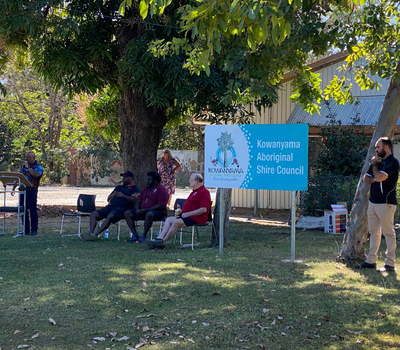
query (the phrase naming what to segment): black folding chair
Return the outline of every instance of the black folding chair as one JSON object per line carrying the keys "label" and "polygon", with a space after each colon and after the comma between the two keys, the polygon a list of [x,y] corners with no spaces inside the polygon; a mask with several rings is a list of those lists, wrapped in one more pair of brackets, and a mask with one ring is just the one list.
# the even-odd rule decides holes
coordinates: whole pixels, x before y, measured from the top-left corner
{"label": "black folding chair", "polygon": [[[63,233],[63,225],[64,217],[77,217],[78,219],[78,226],[79,224],[78,232],[78,236],[80,236],[81,232],[81,218],[84,217],[90,217],[90,214],[96,210],[95,202],[96,196],[97,195],[81,194],[78,196],[77,205],[77,212],[75,213],[63,213],[61,225],[60,236],[63,236],[62,231]],[[72,235],[63,235],[66,236],[74,236]]]}

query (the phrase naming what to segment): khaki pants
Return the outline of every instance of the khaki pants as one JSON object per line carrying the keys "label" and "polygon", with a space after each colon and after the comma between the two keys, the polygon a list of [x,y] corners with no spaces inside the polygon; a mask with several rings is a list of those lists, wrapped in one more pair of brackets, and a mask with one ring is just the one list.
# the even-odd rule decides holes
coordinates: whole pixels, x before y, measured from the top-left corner
{"label": "khaki pants", "polygon": [[376,204],[369,202],[368,211],[368,227],[370,235],[370,250],[366,261],[371,264],[376,263],[378,250],[380,246],[382,233],[385,237],[386,245],[386,255],[385,264],[394,267],[395,265],[396,237],[394,229],[394,216],[396,209],[396,205],[388,204]]}

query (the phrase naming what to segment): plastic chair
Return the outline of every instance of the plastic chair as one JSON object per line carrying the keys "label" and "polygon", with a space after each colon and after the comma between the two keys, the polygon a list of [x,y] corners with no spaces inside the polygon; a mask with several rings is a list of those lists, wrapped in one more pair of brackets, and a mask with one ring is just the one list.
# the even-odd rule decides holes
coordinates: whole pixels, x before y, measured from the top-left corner
{"label": "plastic chair", "polygon": [[[212,203],[211,203],[209,212],[207,220],[207,223],[203,224],[196,224],[186,229],[181,227],[180,232],[180,243],[181,247],[191,247],[194,251],[194,247],[200,245],[200,239],[198,229],[198,227],[211,225],[212,221],[212,213],[211,211]],[[174,210],[176,210],[178,206],[179,205],[181,209],[186,199],[179,198],[175,200]],[[183,241],[183,233],[190,233],[191,231],[191,243],[184,244]],[[196,244],[195,241],[195,234],[196,236]]]}
{"label": "plastic chair", "polygon": [[[150,239],[153,239],[153,228],[155,225],[159,225],[159,230],[156,232],[161,232],[165,222],[165,219],[157,221],[153,221],[152,225],[150,229]],[[134,223],[139,227],[143,227],[144,230],[144,220],[139,220]]]}
{"label": "plastic chair", "polygon": [[[78,219],[78,226],[79,224],[78,232],[78,236],[80,236],[81,232],[81,218],[84,217],[89,217],[92,212],[96,210],[95,202],[96,196],[97,195],[81,194],[78,196],[77,203],[77,212],[75,213],[63,213],[60,234],[60,236],[64,236],[62,235],[63,229],[63,225],[64,217],[77,217]],[[72,235],[63,235],[66,236],[74,236]]]}

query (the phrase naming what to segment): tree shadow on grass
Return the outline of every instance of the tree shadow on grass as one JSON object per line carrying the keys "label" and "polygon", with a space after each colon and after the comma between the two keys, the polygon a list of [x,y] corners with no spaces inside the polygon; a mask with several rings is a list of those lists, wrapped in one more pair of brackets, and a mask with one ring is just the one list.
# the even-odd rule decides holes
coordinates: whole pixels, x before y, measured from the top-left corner
{"label": "tree shadow on grass", "polygon": [[[16,346],[39,331],[40,336],[30,342],[38,348],[55,347],[60,349],[85,348],[96,337],[104,337],[111,332],[119,333],[114,338],[129,336],[127,341],[111,342],[111,336],[94,347],[101,349],[116,344],[116,348],[136,345],[143,339],[154,344],[154,348],[173,349],[180,344],[186,349],[230,349],[234,348],[297,349],[352,348],[359,339],[372,348],[387,348],[400,346],[395,306],[398,301],[397,289],[388,285],[381,290],[382,276],[364,276],[337,268],[341,265],[330,261],[336,251],[333,237],[307,233],[299,234],[298,254],[305,264],[280,263],[290,246],[286,230],[256,230],[245,225],[233,227],[231,238],[232,244],[221,257],[217,250],[193,251],[179,249],[172,244],[161,251],[146,251],[144,245],[127,245],[113,239],[86,243],[75,237],[59,238],[53,231],[40,237],[30,237],[17,243],[7,236],[2,242],[3,290],[2,317],[5,321],[0,347]],[[48,318],[54,318],[56,325],[49,324]],[[17,328],[22,333],[12,334]]]}

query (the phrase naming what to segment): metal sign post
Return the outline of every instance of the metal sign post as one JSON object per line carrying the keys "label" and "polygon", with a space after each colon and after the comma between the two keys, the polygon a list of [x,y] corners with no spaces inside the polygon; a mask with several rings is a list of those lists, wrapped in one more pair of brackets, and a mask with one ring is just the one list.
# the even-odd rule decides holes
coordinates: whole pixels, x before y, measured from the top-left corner
{"label": "metal sign post", "polygon": [[295,215],[296,207],[295,198],[295,191],[292,191],[291,194],[291,258],[282,260],[282,262],[302,262],[302,260],[295,260]]}

